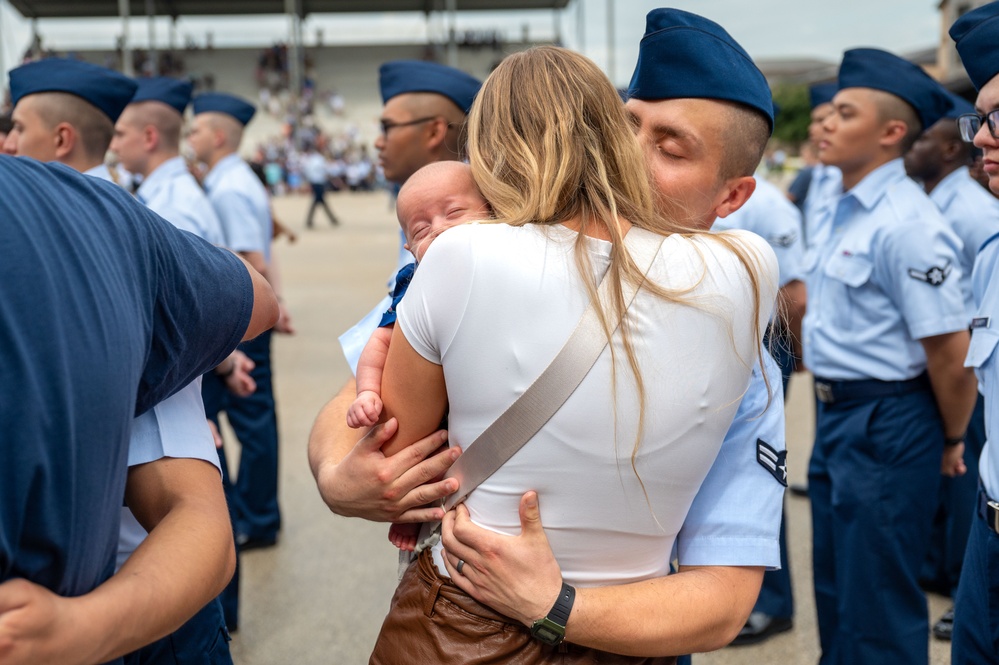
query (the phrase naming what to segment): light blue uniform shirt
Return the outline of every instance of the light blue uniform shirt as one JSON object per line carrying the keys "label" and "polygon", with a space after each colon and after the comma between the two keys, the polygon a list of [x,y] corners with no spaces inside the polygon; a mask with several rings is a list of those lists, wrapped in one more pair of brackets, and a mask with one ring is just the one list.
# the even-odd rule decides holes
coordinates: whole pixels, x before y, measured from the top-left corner
{"label": "light blue uniform shirt", "polygon": [[756,188],[752,195],[743,206],[723,219],[717,219],[713,225],[711,230],[720,231],[738,229],[746,230],[762,237],[770,244],[776,255],[780,272],[779,283],[781,287],[794,280],[802,279],[801,266],[803,251],[801,214],[782,191],[765,179],[756,178]]}
{"label": "light blue uniform shirt", "polygon": [[806,250],[821,244],[824,222],[831,220],[842,186],[842,176],[840,170],[834,166],[818,164],[814,169],[805,202],[804,211],[804,238]]}
{"label": "light blue uniform shirt", "polygon": [[226,248],[236,252],[260,252],[269,263],[272,234],[272,221],[267,193],[263,185],[247,164],[236,154],[231,154],[217,162],[205,179],[204,184],[209,199],[221,223]]}
{"label": "light blue uniform shirt", "polygon": [[[221,472],[218,455],[206,421],[200,377],[134,420],[129,447],[128,466],[135,466],[164,458],[199,459],[211,463]],[[179,156],[163,163],[146,178],[137,193],[139,199],[155,212],[178,228],[191,232],[215,244],[221,244],[221,228],[207,199]],[[128,508],[122,507],[116,567],[116,571],[146,537],[147,533]],[[214,239],[201,232],[214,233]]]}
{"label": "light blue uniform shirt", "polygon": [[999,272],[999,237],[994,237],[981,250],[976,261],[972,278],[973,295],[978,307],[971,324],[972,332],[971,342],[965,366],[974,368],[979,384],[979,390],[984,395],[985,410],[986,442],[979,461],[979,472],[984,488],[992,499],[999,499],[999,454],[992,449],[999,439],[999,367],[997,363],[996,348],[999,343]]}
{"label": "light blue uniform shirt", "polygon": [[225,241],[222,231],[221,223],[207,197],[187,168],[182,157],[178,156],[164,162],[145,178],[135,194],[138,200],[178,228],[193,233],[215,245],[222,245]]}
{"label": "light blue uniform shirt", "polygon": [[967,317],[959,282],[961,242],[923,191],[906,175],[900,158],[875,169],[849,191],[840,196],[824,242],[807,257],[804,265],[809,303],[803,323],[804,361],[816,376],[836,380],[876,379],[886,381],[907,380],[918,376],[926,370],[926,356],[918,339],[967,329]]}
{"label": "light blue uniform shirt", "polygon": [[929,195],[963,243],[963,250],[959,255],[962,273],[960,282],[964,293],[969,322],[975,310],[975,304],[971,287],[972,270],[979,250],[983,243],[999,231],[999,201],[970,176],[967,167],[961,167],[942,179]]}
{"label": "light blue uniform shirt", "polygon": [[[770,388],[770,405],[767,409],[768,391],[759,364],[753,368],[748,388],[722,444],[717,457],[696,495],[677,537],[676,551],[680,565],[764,566],[774,570],[780,568],[780,554],[778,540],[785,486],[759,462],[758,441],[762,441],[780,453],[786,450],[784,405],[780,369],[770,355],[764,352],[764,363]],[[786,464],[776,469],[786,484]]]}

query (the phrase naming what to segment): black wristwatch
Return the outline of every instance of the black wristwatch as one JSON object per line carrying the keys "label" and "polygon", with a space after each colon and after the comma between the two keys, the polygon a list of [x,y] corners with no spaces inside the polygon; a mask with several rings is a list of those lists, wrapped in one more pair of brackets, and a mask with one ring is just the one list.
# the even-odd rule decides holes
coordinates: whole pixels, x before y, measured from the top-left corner
{"label": "black wristwatch", "polygon": [[966,437],[965,435],[954,437],[945,437],[944,442],[944,447],[951,447],[964,442]]}
{"label": "black wristwatch", "polygon": [[565,634],[565,629],[573,604],[575,596],[575,588],[563,582],[561,591],[554,605],[546,617],[536,620],[532,625],[530,631],[532,636],[543,643],[555,647],[563,641]]}

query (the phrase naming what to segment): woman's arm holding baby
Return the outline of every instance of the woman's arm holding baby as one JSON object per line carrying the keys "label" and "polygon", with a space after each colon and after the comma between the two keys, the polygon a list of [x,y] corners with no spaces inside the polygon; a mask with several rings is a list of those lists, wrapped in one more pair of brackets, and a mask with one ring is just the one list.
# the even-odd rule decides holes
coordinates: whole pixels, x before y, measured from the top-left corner
{"label": "woman's arm holding baby", "polygon": [[446,412],[447,397],[442,366],[428,361],[417,352],[406,338],[400,326],[395,325],[382,376],[382,396],[383,408],[380,421],[396,418],[399,424],[397,431],[381,448],[386,455],[391,455],[405,448],[412,442],[423,438],[437,430]]}

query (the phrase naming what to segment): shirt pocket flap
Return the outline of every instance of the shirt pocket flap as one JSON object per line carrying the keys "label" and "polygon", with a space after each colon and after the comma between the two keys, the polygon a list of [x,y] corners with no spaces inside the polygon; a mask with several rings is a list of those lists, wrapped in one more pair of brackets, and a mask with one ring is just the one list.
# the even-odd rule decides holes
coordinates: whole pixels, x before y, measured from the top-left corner
{"label": "shirt pocket flap", "polygon": [[861,256],[842,254],[834,254],[827,263],[825,270],[826,275],[851,287],[859,287],[868,281],[872,273],[873,267],[872,262]]}
{"label": "shirt pocket flap", "polygon": [[999,342],[999,334],[991,330],[976,330],[972,335],[968,354],[965,361],[964,366],[978,369],[982,368],[993,355],[996,347]]}

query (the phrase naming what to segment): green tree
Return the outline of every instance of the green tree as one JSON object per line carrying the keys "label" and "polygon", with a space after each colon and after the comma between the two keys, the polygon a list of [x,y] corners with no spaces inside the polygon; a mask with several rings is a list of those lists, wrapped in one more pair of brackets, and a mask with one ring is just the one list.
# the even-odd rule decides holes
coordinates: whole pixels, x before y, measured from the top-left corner
{"label": "green tree", "polygon": [[786,145],[798,145],[807,140],[811,112],[808,85],[800,84],[780,84],[773,89],[773,99],[780,108],[775,122],[774,139]]}

